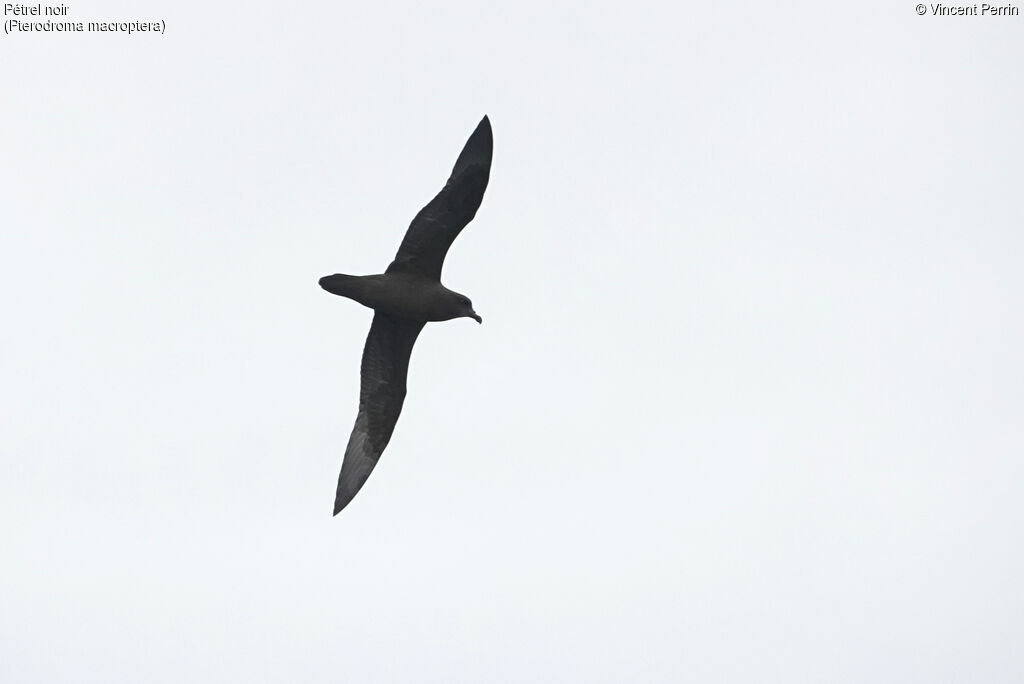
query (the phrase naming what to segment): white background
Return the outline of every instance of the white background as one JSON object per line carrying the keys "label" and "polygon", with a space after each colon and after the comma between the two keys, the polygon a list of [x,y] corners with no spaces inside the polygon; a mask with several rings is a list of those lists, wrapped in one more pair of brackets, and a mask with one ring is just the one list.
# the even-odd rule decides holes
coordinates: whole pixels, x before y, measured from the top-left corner
{"label": "white background", "polygon": [[[70,2],[69,20],[167,19],[167,35],[0,35],[0,155],[0,679],[6,682],[1016,682],[1024,680],[1022,438],[1024,17],[918,17],[912,1],[861,3],[322,3]],[[322,274],[380,272],[391,259],[412,216],[442,186],[464,141],[485,112],[494,123],[494,169],[482,209],[448,254],[444,283],[471,297],[485,325],[465,319],[426,327],[413,354],[406,407],[385,456],[351,507],[331,518],[335,481],[357,406],[359,357],[372,312],[317,288]]]}

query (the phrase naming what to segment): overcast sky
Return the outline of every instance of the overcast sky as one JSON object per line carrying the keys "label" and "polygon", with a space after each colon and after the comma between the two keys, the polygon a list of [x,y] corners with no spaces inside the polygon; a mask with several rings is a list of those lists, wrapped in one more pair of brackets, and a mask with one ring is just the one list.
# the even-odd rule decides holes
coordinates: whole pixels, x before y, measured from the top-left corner
{"label": "overcast sky", "polygon": [[[69,19],[166,19],[166,35],[3,34],[0,193],[0,678],[6,682],[840,682],[1020,682],[1024,677],[1023,431],[1024,17],[919,17],[911,0],[858,3],[432,3],[130,2],[70,2]],[[426,327],[412,355],[407,402],[391,443],[366,486],[341,516],[330,517],[338,469],[357,408],[359,358],[372,312],[317,288],[322,274],[382,272],[415,213],[442,186],[463,143],[484,113],[494,124],[494,164],[483,206],[448,254],[444,284],[471,297],[485,324],[464,319]]]}

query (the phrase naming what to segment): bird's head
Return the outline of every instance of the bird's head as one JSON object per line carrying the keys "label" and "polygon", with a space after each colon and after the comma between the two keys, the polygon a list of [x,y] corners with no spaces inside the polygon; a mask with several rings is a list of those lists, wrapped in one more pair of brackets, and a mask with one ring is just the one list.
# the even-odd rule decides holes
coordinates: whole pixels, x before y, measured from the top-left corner
{"label": "bird's head", "polygon": [[454,317],[452,318],[465,317],[471,318],[482,324],[482,319],[475,311],[469,298],[459,294],[456,294],[456,311]]}

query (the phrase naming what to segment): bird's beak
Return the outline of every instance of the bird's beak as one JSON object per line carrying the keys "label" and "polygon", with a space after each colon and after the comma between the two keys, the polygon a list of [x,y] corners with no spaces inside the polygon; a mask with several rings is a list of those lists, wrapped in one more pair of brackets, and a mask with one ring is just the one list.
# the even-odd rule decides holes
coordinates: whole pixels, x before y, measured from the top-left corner
{"label": "bird's beak", "polygon": [[470,314],[470,317],[477,321],[480,324],[482,324],[482,319],[475,311]]}

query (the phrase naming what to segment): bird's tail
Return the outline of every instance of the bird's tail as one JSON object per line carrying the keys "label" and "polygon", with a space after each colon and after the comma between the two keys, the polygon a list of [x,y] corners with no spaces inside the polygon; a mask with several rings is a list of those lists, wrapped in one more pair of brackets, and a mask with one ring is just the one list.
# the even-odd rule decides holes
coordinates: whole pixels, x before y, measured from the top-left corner
{"label": "bird's tail", "polygon": [[326,291],[336,295],[352,298],[355,293],[355,285],[360,277],[343,274],[333,274],[319,279],[319,285]]}

